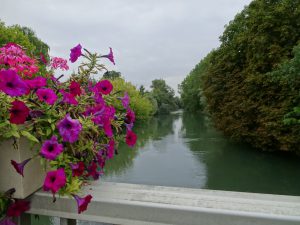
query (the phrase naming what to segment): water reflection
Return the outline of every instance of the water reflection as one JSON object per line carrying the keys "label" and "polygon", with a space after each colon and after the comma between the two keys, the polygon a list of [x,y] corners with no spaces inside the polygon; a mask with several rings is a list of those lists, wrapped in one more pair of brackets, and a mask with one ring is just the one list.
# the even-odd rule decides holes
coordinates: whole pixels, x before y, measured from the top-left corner
{"label": "water reflection", "polygon": [[223,137],[221,133],[216,131],[211,124],[208,118],[203,115],[178,112],[171,115],[158,117],[144,123],[137,124],[135,130],[139,136],[139,140],[135,149],[130,149],[123,145],[119,149],[119,156],[114,158],[107,168],[104,180],[109,181],[186,187],[254,192],[299,195],[300,195],[300,159],[296,157],[283,154],[277,154],[258,151],[245,144],[234,143]]}

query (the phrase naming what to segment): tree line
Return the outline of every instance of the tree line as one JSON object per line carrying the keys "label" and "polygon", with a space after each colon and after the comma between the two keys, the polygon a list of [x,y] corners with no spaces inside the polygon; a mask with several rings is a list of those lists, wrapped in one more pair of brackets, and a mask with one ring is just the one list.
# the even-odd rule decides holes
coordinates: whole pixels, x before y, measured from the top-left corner
{"label": "tree line", "polygon": [[279,150],[284,151],[291,151],[300,154],[300,76],[300,0],[254,0],[239,13],[235,17],[225,28],[224,32],[220,38],[221,45],[209,53],[190,73],[180,85],[180,90],[183,106],[186,110],[197,111],[204,111],[209,114],[216,127],[229,137],[235,140],[248,142],[258,148],[271,151]]}

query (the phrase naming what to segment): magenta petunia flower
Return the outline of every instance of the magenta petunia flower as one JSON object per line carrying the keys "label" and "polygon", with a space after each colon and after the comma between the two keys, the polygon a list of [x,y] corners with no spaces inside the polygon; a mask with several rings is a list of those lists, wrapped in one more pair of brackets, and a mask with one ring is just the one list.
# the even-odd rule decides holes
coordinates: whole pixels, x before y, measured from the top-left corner
{"label": "magenta petunia flower", "polygon": [[131,147],[133,147],[136,143],[137,139],[137,135],[132,131],[131,130],[127,130],[126,137],[126,144]]}
{"label": "magenta petunia flower", "polygon": [[92,196],[90,195],[88,195],[82,198],[78,197],[80,196],[74,195],[73,196],[75,199],[77,203],[78,208],[78,212],[79,214],[87,209],[88,204],[91,202]]}
{"label": "magenta petunia flower", "polygon": [[84,172],[85,168],[85,166],[83,162],[81,161],[76,164],[71,163],[70,165],[72,170],[72,174],[73,178],[75,176],[82,176]]}
{"label": "magenta petunia flower", "polygon": [[14,124],[24,124],[25,121],[29,114],[29,109],[22,101],[16,100],[11,103],[12,104],[12,108],[10,110],[10,122]]}
{"label": "magenta petunia flower", "polygon": [[52,171],[47,172],[47,174],[45,178],[43,187],[44,191],[50,191],[54,194],[66,184],[66,176],[65,172],[63,168],[59,168],[59,169]]}
{"label": "magenta petunia flower", "polygon": [[110,46],[110,51],[108,55],[104,55],[100,57],[108,58],[115,66],[114,56],[113,52],[111,47]]}
{"label": "magenta petunia flower", "polygon": [[57,156],[63,152],[63,145],[58,143],[57,138],[55,135],[53,136],[52,136],[50,140],[46,140],[43,144],[41,148],[40,154],[46,158],[46,159],[55,160]]}
{"label": "magenta petunia flower", "polygon": [[97,92],[96,92],[94,96],[94,99],[97,104],[104,106],[105,104],[105,102],[103,98],[101,93]]}
{"label": "magenta petunia flower", "polygon": [[80,84],[74,81],[72,81],[70,85],[70,93],[74,96],[80,96],[81,94],[82,93]]}
{"label": "magenta petunia flower", "polygon": [[60,120],[57,125],[59,132],[63,139],[63,141],[73,143],[77,141],[79,137],[79,135],[82,129],[82,126],[79,121],[71,118],[69,114],[67,114],[64,119]]}
{"label": "magenta petunia flower", "polygon": [[17,161],[11,160],[11,163],[15,169],[17,173],[18,173],[24,177],[24,168],[27,163],[32,159],[30,158],[27,159],[20,163],[15,162]]}
{"label": "magenta petunia flower", "polygon": [[112,84],[109,80],[102,80],[100,81],[96,84],[94,88],[99,92],[105,95],[106,95],[110,94],[113,89],[113,85]]}
{"label": "magenta petunia flower", "polygon": [[27,85],[18,75],[14,70],[8,69],[10,70],[4,70],[0,71],[0,90],[9,95],[12,97],[19,96],[23,96],[21,95],[27,94],[29,89]]}
{"label": "magenta petunia flower", "polygon": [[110,139],[109,144],[108,142],[107,152],[107,156],[110,160],[111,159],[114,157],[115,149],[115,143],[113,139]]}
{"label": "magenta petunia flower", "polygon": [[89,166],[88,168],[88,172],[87,176],[92,176],[94,180],[98,180],[100,175],[100,172],[98,171],[98,167],[96,162],[93,161]]}
{"label": "magenta petunia flower", "polygon": [[36,93],[40,101],[43,101],[50,105],[52,105],[56,102],[57,98],[57,96],[53,90],[49,88],[44,88],[42,89],[38,89]]}
{"label": "magenta petunia flower", "polygon": [[105,165],[106,161],[106,157],[103,156],[103,150],[99,150],[101,151],[98,151],[97,156],[97,161],[100,167],[103,169]]}
{"label": "magenta petunia flower", "polygon": [[76,100],[75,96],[70,93],[63,91],[65,90],[60,90],[60,92],[63,96],[63,98],[62,102],[67,104],[74,105],[78,105],[78,101]]}
{"label": "magenta petunia flower", "polygon": [[47,79],[43,77],[41,77],[39,76],[35,78],[30,80],[24,80],[30,89],[35,89],[45,87],[47,84]]}
{"label": "magenta petunia flower", "polygon": [[7,209],[6,214],[9,217],[17,217],[19,216],[26,211],[28,211],[30,208],[30,203],[29,201],[21,200],[16,200],[15,202],[9,205]]}
{"label": "magenta petunia flower", "polygon": [[79,57],[80,57],[82,53],[81,51],[82,47],[79,43],[78,45],[71,49],[70,52],[71,50],[70,56],[70,60],[72,63],[76,62]]}
{"label": "magenta petunia flower", "polygon": [[133,111],[129,108],[128,107],[125,118],[125,123],[130,124],[135,122],[135,115],[134,111]]}
{"label": "magenta petunia flower", "polygon": [[121,98],[121,101],[124,108],[127,109],[129,105],[130,100],[129,96],[127,92],[125,92],[124,97]]}

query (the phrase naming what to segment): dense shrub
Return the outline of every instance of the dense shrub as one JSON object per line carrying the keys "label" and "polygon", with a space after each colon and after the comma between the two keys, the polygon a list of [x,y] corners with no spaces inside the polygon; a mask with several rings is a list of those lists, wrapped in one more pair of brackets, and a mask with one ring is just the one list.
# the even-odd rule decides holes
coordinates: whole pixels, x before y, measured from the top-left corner
{"label": "dense shrub", "polygon": [[217,127],[227,135],[238,140],[246,141],[257,147],[268,150],[286,150],[300,152],[299,126],[287,125],[283,123],[284,115],[291,111],[299,102],[299,77],[300,70],[298,65],[299,57],[299,48],[295,48],[295,58],[293,59],[293,49],[300,41],[300,0],[255,0],[240,13],[229,23],[220,39],[221,43],[220,47],[212,53],[207,74],[203,77],[203,89],[207,102],[207,107]]}
{"label": "dense shrub", "polygon": [[[130,106],[131,108],[135,113],[137,119],[146,119],[150,118],[153,114],[155,109],[151,102],[146,96],[142,96],[139,91],[134,85],[129,82],[127,82],[122,78],[116,78],[112,80],[111,81],[114,87],[114,91],[117,92],[124,92],[126,91],[130,97]],[[120,101],[119,103],[118,101],[119,106],[117,107],[121,107]]]}

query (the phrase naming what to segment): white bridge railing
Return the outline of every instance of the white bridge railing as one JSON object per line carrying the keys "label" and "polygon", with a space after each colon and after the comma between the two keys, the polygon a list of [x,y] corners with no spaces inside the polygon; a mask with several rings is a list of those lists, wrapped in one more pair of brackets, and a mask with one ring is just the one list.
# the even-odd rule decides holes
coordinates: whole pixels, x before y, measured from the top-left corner
{"label": "white bridge railing", "polygon": [[[52,203],[52,196],[44,192],[37,192],[31,198],[32,204],[29,213],[34,214],[59,217],[61,225],[67,225],[76,224],[76,220],[92,221],[112,224],[133,225],[213,225],[294,225],[300,225],[300,197],[250,193],[220,191],[197,189],[141,185],[99,182],[99,183],[86,187],[93,197],[87,211],[81,214],[77,214],[76,202],[72,199],[63,197],[57,199],[56,203]],[[30,224],[30,216],[24,216],[20,224]]]}

